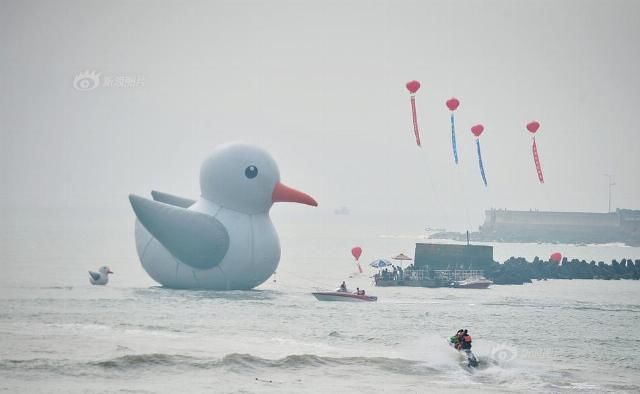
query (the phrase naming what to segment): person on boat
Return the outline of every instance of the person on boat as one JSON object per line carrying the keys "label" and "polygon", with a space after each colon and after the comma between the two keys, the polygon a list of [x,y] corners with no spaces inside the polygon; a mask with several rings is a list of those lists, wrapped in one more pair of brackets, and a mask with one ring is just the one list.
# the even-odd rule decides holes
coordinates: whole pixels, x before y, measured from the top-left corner
{"label": "person on boat", "polygon": [[462,335],[464,330],[463,329],[459,329],[454,336],[450,337],[450,341],[454,346],[455,349],[460,350]]}
{"label": "person on boat", "polygon": [[470,350],[472,346],[472,337],[468,334],[468,330],[466,329],[465,328],[461,337],[461,349],[464,350]]}
{"label": "person on boat", "polygon": [[365,294],[365,290],[363,289],[362,288],[361,293],[360,295],[364,296]]}
{"label": "person on boat", "polygon": [[347,292],[347,289],[345,281],[343,281],[340,286],[338,291],[343,292]]}
{"label": "person on boat", "polygon": [[360,291],[361,292],[358,286],[356,290],[356,295],[360,295]]}

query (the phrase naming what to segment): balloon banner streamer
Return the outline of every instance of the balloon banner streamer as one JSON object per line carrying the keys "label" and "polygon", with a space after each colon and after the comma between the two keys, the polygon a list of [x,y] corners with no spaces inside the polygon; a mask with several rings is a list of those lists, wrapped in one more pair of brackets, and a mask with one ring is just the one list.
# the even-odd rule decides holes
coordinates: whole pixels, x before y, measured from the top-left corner
{"label": "balloon banner streamer", "polygon": [[540,126],[539,122],[535,121],[531,121],[533,122],[528,123],[526,127],[527,127],[528,131],[534,134],[533,139],[532,150],[534,162],[536,169],[538,178],[540,183],[544,183],[544,179],[539,158],[536,141],[535,138],[535,134]]}
{"label": "balloon banner streamer", "polygon": [[411,102],[412,113],[414,132],[416,140],[417,146],[421,146],[419,131],[417,117],[415,99],[415,94],[420,88],[420,81],[412,80],[406,84],[406,87],[411,94],[410,98]]}
{"label": "balloon banner streamer", "polygon": [[484,131],[484,127],[480,124],[479,124],[472,127],[471,130],[476,138],[476,145],[480,171],[483,182],[485,186],[487,186],[487,182],[483,163],[482,158],[480,145],[479,138]]}
{"label": "balloon banner streamer", "polygon": [[455,127],[455,122],[454,111],[458,108],[459,104],[459,100],[452,98],[448,100],[447,99],[446,104],[448,108],[451,112],[450,118],[451,124],[451,135],[452,147],[454,158],[455,163],[458,164],[459,160],[458,159],[458,155],[456,142]]}
{"label": "balloon banner streamer", "polygon": [[544,183],[544,179],[542,171],[538,153],[537,149],[537,145],[534,137],[533,139],[533,143],[532,148],[534,161],[538,177],[540,183]]}
{"label": "balloon banner streamer", "polygon": [[351,249],[352,255],[355,258],[356,264],[360,273],[364,273],[363,272],[362,268],[359,262],[359,259],[362,253],[362,248],[358,246],[355,247]]}
{"label": "balloon banner streamer", "polygon": [[481,152],[479,139],[476,140],[476,141],[478,157],[479,162],[479,166],[481,174],[481,176],[485,186],[487,186],[487,181],[483,164]]}

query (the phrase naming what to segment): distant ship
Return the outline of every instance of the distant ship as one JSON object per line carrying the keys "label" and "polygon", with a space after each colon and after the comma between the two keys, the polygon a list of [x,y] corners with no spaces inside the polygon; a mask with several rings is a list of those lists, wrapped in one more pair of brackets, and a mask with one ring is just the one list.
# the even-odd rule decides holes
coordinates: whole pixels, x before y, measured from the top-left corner
{"label": "distant ship", "polygon": [[[520,211],[501,209],[492,209],[485,212],[485,221],[479,228],[479,232],[474,232],[469,235],[472,241],[524,242],[531,243],[559,243],[583,245],[621,242],[631,246],[640,246],[640,210],[620,209],[610,213],[536,211],[538,210]],[[441,232],[431,236],[431,238],[466,240],[466,234]]]}

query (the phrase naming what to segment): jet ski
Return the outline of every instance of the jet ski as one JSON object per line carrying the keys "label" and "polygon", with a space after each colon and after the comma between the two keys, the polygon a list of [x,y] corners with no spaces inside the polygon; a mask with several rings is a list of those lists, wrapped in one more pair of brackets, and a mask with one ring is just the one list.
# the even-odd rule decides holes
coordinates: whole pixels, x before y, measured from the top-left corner
{"label": "jet ski", "polygon": [[465,350],[460,350],[460,352],[464,353],[467,363],[467,367],[472,368],[473,368],[477,367],[479,363],[476,357],[473,352],[469,349],[463,349]]}
{"label": "jet ski", "polygon": [[447,341],[451,347],[455,349],[465,358],[467,365],[468,368],[474,368],[478,366],[479,362],[474,353],[469,349],[457,349],[455,348],[455,344],[450,340],[452,339],[448,339]]}

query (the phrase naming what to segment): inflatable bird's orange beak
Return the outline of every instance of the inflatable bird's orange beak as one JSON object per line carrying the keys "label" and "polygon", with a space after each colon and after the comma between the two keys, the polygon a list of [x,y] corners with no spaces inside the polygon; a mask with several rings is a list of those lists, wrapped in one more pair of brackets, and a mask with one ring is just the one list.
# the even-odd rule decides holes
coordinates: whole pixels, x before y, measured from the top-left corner
{"label": "inflatable bird's orange beak", "polygon": [[274,188],[272,194],[272,200],[274,203],[279,202],[292,202],[304,204],[314,206],[318,205],[316,201],[310,196],[304,193],[289,187],[279,182],[278,182]]}

